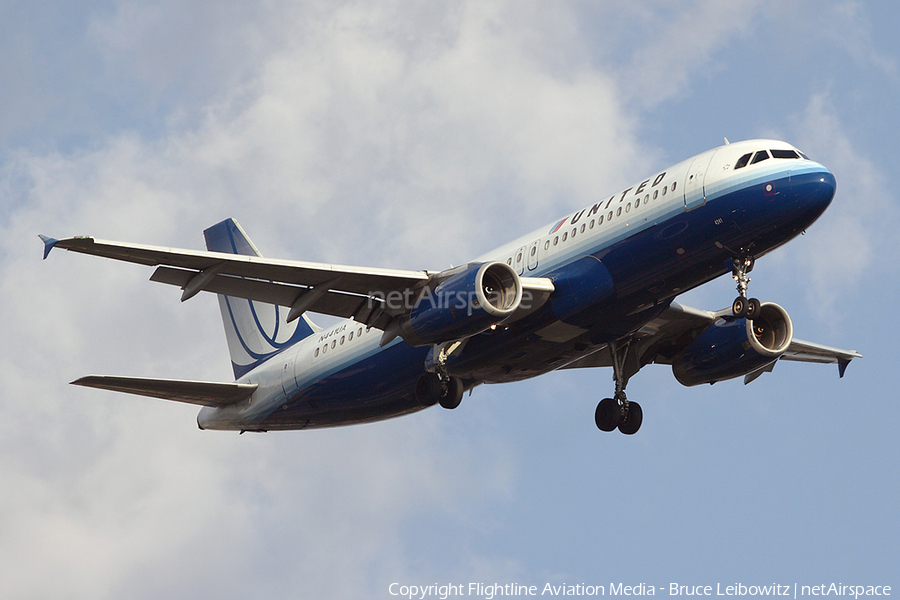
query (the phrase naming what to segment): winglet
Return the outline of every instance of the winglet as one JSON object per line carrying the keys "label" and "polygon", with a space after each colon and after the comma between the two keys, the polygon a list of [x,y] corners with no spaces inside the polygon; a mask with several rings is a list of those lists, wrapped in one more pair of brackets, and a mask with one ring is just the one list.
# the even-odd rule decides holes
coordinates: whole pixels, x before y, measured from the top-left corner
{"label": "winglet", "polygon": [[53,248],[58,242],[60,240],[40,234],[39,235],[40,239],[44,242],[44,246],[43,259],[45,260]]}
{"label": "winglet", "polygon": [[851,361],[848,359],[838,359],[839,377],[843,378],[846,370]]}

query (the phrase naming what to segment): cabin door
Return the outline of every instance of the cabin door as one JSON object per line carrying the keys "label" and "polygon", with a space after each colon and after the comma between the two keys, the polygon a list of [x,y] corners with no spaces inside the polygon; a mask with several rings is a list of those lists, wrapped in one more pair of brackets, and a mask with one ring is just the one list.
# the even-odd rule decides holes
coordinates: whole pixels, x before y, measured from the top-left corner
{"label": "cabin door", "polygon": [[716,151],[710,151],[697,156],[692,163],[686,175],[683,190],[685,211],[689,211],[704,205],[706,201],[705,188],[705,178],[710,163]]}

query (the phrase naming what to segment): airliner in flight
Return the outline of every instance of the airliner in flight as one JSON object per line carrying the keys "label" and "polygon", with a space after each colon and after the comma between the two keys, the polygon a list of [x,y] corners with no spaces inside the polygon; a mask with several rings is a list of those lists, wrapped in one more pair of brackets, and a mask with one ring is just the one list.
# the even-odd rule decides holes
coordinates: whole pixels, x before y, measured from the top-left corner
{"label": "airliner in flight", "polygon": [[[370,268],[264,258],[236,221],[228,218],[204,231],[207,252],[73,237],[59,240],[42,235],[45,257],[55,248],[157,267],[149,279],[182,288],[182,302],[203,291],[217,294],[235,378],[233,383],[89,375],[73,384],[202,405],[197,421],[200,428],[258,432],[329,427],[369,422],[407,414],[438,404],[447,409],[457,408],[465,392],[481,384],[519,381],[559,369],[612,367],[615,387],[597,406],[594,419],[600,430],[635,434],[644,420],[641,405],[626,398],[626,383],[646,364],[670,365],[676,380],[687,387],[744,376],[745,384],[772,370],[779,360],[837,364],[841,378],[849,362],[861,354],[795,339],[790,315],[778,304],[748,297],[749,274],[756,260],[802,233],[824,212],[833,199],[837,185],[831,172],[786,142],[755,139],[726,145],[701,153],[567,215],[460,266],[441,271]],[[675,303],[676,296],[730,272],[739,292],[731,307],[713,312]],[[309,311],[344,319],[323,330],[308,318]]]}

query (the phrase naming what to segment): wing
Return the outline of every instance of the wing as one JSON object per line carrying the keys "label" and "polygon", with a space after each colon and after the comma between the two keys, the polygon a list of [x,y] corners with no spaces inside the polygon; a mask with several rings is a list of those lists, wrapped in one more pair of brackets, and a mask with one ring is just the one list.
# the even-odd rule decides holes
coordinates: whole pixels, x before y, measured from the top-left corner
{"label": "wing", "polygon": [[[646,324],[633,335],[632,344],[628,355],[635,357],[632,369],[634,373],[641,367],[652,362],[669,362],[676,352],[681,338],[693,331],[703,329],[717,319],[722,311],[714,312],[690,308],[673,302],[658,316]],[[610,353],[605,346],[595,352],[563,367],[570,368],[613,367],[613,362]]]}
{"label": "wing", "polygon": [[[715,311],[707,311],[684,306],[673,302],[667,309],[636,332],[632,338],[631,360],[625,365],[628,377],[648,363],[670,364],[677,353],[693,338],[693,334],[705,328],[720,318],[731,315],[731,308]],[[779,359],[783,360],[816,363],[837,364],[841,378],[851,360],[863,356],[855,351],[838,349],[793,338],[788,348]],[[613,362],[609,351],[605,347],[562,368],[612,367]],[[744,381],[748,384],[763,373],[774,369],[774,363],[765,368],[746,375]]]}
{"label": "wing", "polygon": [[[248,255],[169,248],[101,240],[86,236],[68,238],[59,240],[41,235],[44,245],[44,259],[55,246],[75,252],[157,267],[150,280],[177,286],[183,290],[182,302],[204,291],[289,307],[287,322],[293,321],[306,311],[353,319],[368,326],[386,329],[391,320],[408,310],[408,303],[401,300],[412,298],[423,288],[441,283],[441,272],[398,270],[272,259]],[[521,277],[522,289],[531,291],[536,299],[528,311],[532,311],[542,305],[554,288],[549,279]]]}
{"label": "wing", "polygon": [[127,393],[176,401],[203,406],[222,407],[240,402],[249,397],[258,386],[253,384],[208,382],[166,379],[90,375],[71,382],[74,385]]}
{"label": "wing", "polygon": [[319,263],[272,259],[246,255],[170,248],[100,240],[90,237],[75,237],[59,240],[41,236],[45,244],[44,259],[54,246],[75,252],[139,264],[158,267],[151,277],[153,281],[179,286],[183,289],[182,302],[202,291],[207,291],[290,307],[289,320],[293,320],[306,310],[347,318],[352,317],[374,327],[383,307],[376,299],[416,289],[427,284],[433,274],[428,272],[356,267]]}
{"label": "wing", "polygon": [[830,347],[800,340],[794,339],[785,353],[781,358],[783,360],[816,363],[837,363],[839,367],[839,374],[842,377],[851,360],[855,358],[861,358],[861,354],[855,351],[849,351]]}

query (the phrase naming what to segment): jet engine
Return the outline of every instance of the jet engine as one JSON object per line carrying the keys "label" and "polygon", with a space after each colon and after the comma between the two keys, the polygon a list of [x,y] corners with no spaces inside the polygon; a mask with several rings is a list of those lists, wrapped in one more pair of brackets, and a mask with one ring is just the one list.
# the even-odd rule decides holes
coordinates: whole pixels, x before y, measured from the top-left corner
{"label": "jet engine", "polygon": [[414,308],[401,318],[399,332],[406,342],[416,346],[442,343],[475,335],[505,320],[515,312],[522,300],[522,285],[518,275],[508,264],[497,262],[489,262],[458,268],[442,274],[447,278],[434,289],[427,289],[419,296]]}
{"label": "jet engine", "polygon": [[787,350],[792,340],[793,331],[789,314],[780,306],[773,303],[762,303],[759,317],[753,320],[745,319],[720,319],[702,330],[674,359],[672,365],[674,375],[682,385],[689,386],[720,381],[749,374],[774,362]]}

